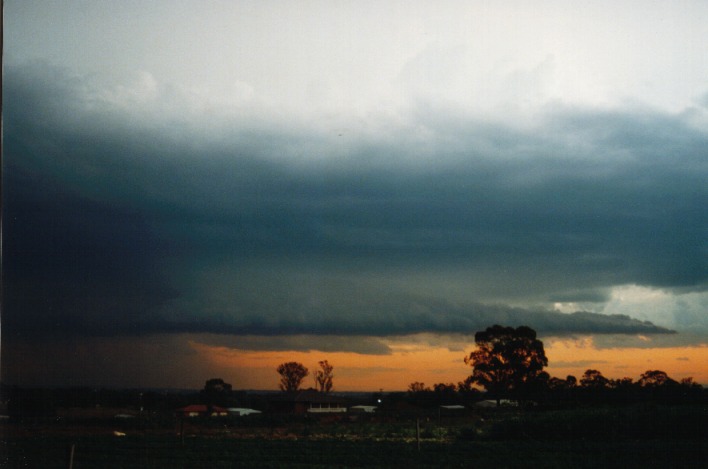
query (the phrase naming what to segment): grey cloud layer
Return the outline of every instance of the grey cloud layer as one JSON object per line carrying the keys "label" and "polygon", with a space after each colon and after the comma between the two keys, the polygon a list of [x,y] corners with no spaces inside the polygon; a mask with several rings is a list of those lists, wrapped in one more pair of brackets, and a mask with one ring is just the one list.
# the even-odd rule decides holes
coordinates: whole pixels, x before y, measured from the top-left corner
{"label": "grey cloud layer", "polygon": [[708,137],[679,116],[640,111],[600,111],[560,108],[547,112],[533,130],[527,131],[428,106],[409,114],[404,125],[383,120],[376,132],[328,132],[326,126],[256,117],[249,123],[245,117],[185,113],[178,91],[165,90],[147,107],[131,110],[111,104],[84,79],[41,65],[7,68],[5,82],[4,234],[5,330],[21,334],[134,334],[170,331],[269,335],[290,334],[349,334],[378,336],[422,332],[472,331],[493,323],[528,324],[548,333],[597,332],[661,332],[666,330],[628,318],[589,314],[564,315],[534,306],[553,301],[599,301],[609,286],[631,283],[660,287],[705,290],[707,278]]}

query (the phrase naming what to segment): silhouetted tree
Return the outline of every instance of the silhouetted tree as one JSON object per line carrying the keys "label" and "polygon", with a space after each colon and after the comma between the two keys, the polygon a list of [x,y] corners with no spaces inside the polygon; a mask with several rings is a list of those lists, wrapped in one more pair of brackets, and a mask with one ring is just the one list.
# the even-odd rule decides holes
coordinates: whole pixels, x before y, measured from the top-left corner
{"label": "silhouetted tree", "polygon": [[232,384],[226,383],[223,379],[219,378],[214,378],[206,381],[204,389],[205,392],[222,393],[227,393],[232,391]]}
{"label": "silhouetted tree", "polygon": [[702,389],[702,385],[694,381],[695,380],[691,377],[688,377],[681,379],[680,384],[685,387],[695,389]]}
{"label": "silhouetted tree", "polygon": [[703,387],[698,383],[696,383],[692,377],[688,377],[680,380],[679,386],[678,387],[680,391],[683,400],[687,400],[699,399],[703,392]]}
{"label": "silhouetted tree", "polygon": [[315,372],[315,377],[316,389],[324,393],[328,393],[332,390],[333,384],[333,366],[329,364],[327,360],[319,361],[320,369]]}
{"label": "silhouetted tree", "polygon": [[574,376],[569,375],[564,379],[555,377],[549,378],[546,384],[548,393],[548,395],[553,403],[557,405],[562,404],[566,404],[572,401],[576,390],[577,380]]}
{"label": "silhouetted tree", "polygon": [[656,387],[663,386],[679,384],[677,382],[669,377],[666,372],[658,370],[648,370],[641,375],[638,384],[643,387]]}
{"label": "silhouetted tree", "polygon": [[597,370],[591,369],[587,369],[583,375],[580,380],[580,384],[582,387],[595,389],[602,388],[607,388],[610,384],[610,380],[603,376],[601,372]]}
{"label": "silhouetted tree", "polygon": [[609,387],[612,391],[606,396],[607,401],[610,402],[627,404],[639,400],[638,387],[631,377],[625,377],[618,379],[611,379],[609,383]]}
{"label": "silhouetted tree", "polygon": [[457,390],[457,386],[453,383],[437,383],[433,385],[433,389],[436,401],[438,405],[453,404],[459,403],[461,394],[458,394]]}
{"label": "silhouetted tree", "polygon": [[201,400],[207,405],[211,406],[213,405],[226,406],[230,404],[232,389],[232,385],[219,378],[213,378],[208,380],[207,380],[203,389],[200,393]]}
{"label": "silhouetted tree", "polygon": [[437,393],[452,393],[456,391],[456,385],[453,383],[438,383],[433,385],[433,390]]}
{"label": "silhouetted tree", "polygon": [[298,362],[287,362],[278,366],[277,371],[280,376],[281,376],[279,386],[282,391],[297,391],[299,388],[302,381],[309,373],[308,369]]}
{"label": "silhouetted tree", "polygon": [[575,388],[577,384],[577,380],[573,375],[568,375],[565,379],[554,377],[548,379],[547,384],[548,388],[553,391],[560,390],[569,390]]}
{"label": "silhouetted tree", "polygon": [[422,382],[416,382],[410,383],[408,387],[408,391],[406,395],[407,401],[410,404],[418,407],[427,408],[433,407],[439,404],[440,395],[432,390],[429,386],[427,386]]}
{"label": "silhouetted tree", "polygon": [[417,381],[410,384],[409,384],[408,388],[408,392],[411,393],[416,393],[430,391],[430,388],[426,387],[424,383],[422,382],[417,382]]}
{"label": "silhouetted tree", "polygon": [[548,380],[548,387],[550,391],[561,390],[566,389],[567,385],[567,381],[563,379],[555,377],[553,377]]}
{"label": "silhouetted tree", "polygon": [[463,381],[458,382],[457,387],[460,392],[469,392],[475,390],[473,386],[472,378],[473,377],[469,376]]}
{"label": "silhouetted tree", "polygon": [[614,380],[610,380],[610,386],[616,389],[628,389],[633,387],[634,385],[633,379],[629,377],[625,377],[623,378]]}
{"label": "silhouetted tree", "polygon": [[516,394],[519,398],[537,380],[544,367],[548,365],[542,341],[538,340],[534,330],[526,326],[515,328],[495,325],[475,334],[475,341],[477,349],[465,358],[465,363],[474,367],[471,376],[465,381],[483,387],[497,398],[498,405],[503,394]]}

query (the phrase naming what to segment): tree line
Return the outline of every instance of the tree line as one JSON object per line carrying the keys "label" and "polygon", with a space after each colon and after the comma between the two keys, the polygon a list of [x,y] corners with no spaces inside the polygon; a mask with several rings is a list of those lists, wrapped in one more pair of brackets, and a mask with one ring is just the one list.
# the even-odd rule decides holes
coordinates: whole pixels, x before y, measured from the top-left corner
{"label": "tree line", "polygon": [[[520,402],[553,398],[557,400],[601,398],[611,400],[618,397],[633,399],[643,396],[674,398],[684,398],[702,391],[702,386],[689,377],[678,381],[670,378],[666,372],[659,370],[648,370],[635,381],[631,378],[611,379],[604,377],[600,371],[593,369],[586,370],[579,380],[571,375],[564,378],[552,377],[543,369],[548,365],[543,342],[537,338],[536,331],[527,326],[513,327],[495,325],[475,334],[476,349],[463,358],[473,371],[465,380],[458,383],[438,383],[428,388],[424,383],[416,381],[408,386],[408,394],[434,393],[439,396],[449,396],[453,393],[470,394],[484,388],[486,398],[497,400],[498,405],[504,399],[512,399]],[[305,366],[297,362],[287,362],[278,366],[277,371],[280,376],[279,388],[283,391],[297,391],[309,372]],[[319,369],[315,371],[315,389],[327,393],[333,389],[333,367],[327,360],[319,361]]]}
{"label": "tree line", "polygon": [[552,377],[543,369],[548,363],[543,344],[534,330],[526,326],[515,328],[495,325],[475,334],[476,349],[463,359],[472,369],[472,374],[456,386],[452,384],[435,384],[432,390],[420,382],[411,383],[408,391],[412,393],[447,390],[468,391],[475,386],[483,388],[489,398],[496,399],[498,405],[502,399],[510,399],[522,402],[531,400],[540,401],[592,400],[597,399],[609,402],[623,400],[629,401],[647,397],[673,399],[684,399],[701,395],[702,387],[690,377],[677,381],[669,377],[666,372],[659,370],[646,370],[636,382],[631,378],[611,379],[604,377],[600,371],[588,368],[579,380],[573,374],[563,378]]}
{"label": "tree line", "polygon": [[[300,387],[305,377],[309,376],[309,370],[302,363],[296,362],[287,362],[279,365],[276,370],[280,376],[279,389],[286,392],[297,391]],[[329,393],[333,388],[333,380],[334,376],[333,371],[334,367],[326,360],[318,361],[319,369],[314,372],[315,389],[324,393]]]}

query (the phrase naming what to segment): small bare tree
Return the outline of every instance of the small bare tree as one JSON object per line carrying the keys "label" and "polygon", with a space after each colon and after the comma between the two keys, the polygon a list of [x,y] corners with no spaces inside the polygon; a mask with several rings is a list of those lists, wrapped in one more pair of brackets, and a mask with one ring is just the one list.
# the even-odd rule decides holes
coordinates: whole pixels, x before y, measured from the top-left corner
{"label": "small bare tree", "polygon": [[327,360],[319,361],[320,369],[315,372],[315,379],[316,389],[321,392],[326,393],[331,392],[333,385],[333,366],[329,364]]}

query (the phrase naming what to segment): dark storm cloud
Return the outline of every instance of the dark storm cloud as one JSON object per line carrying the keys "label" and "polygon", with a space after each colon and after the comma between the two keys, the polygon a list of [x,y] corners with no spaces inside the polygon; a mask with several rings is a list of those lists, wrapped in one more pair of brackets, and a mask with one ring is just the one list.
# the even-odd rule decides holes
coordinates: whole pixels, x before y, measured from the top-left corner
{"label": "dark storm cloud", "polygon": [[[553,311],[541,311],[485,305],[469,305],[457,309],[449,306],[439,310],[420,311],[421,305],[414,305],[412,309],[398,310],[379,306],[374,308],[369,304],[361,306],[375,310],[367,314],[361,314],[359,309],[346,309],[340,312],[322,311],[310,309],[293,311],[292,305],[281,309],[278,315],[272,313],[261,318],[252,317],[245,320],[236,316],[229,320],[211,320],[202,317],[196,318],[190,322],[179,323],[161,322],[158,326],[161,332],[166,329],[172,332],[202,332],[265,335],[313,334],[331,336],[397,336],[428,332],[435,333],[459,332],[465,334],[471,334],[497,323],[517,326],[531,324],[539,333],[549,336],[561,336],[575,333],[600,334],[661,334],[675,332],[666,328],[657,326],[648,321],[640,321],[624,315],[605,315],[587,312],[564,314]],[[346,346],[340,342],[339,347]]]}
{"label": "dark storm cloud", "polygon": [[58,187],[40,175],[25,173],[11,161],[5,164],[4,195],[3,271],[4,275],[4,324],[6,333],[23,332],[27,329],[42,333],[66,335],[112,335],[118,333],[137,333],[138,318],[149,316],[151,310],[177,294],[160,277],[157,268],[169,251],[168,245],[154,236],[140,213],[73,193],[71,189]]}
{"label": "dark storm cloud", "polygon": [[165,332],[198,332],[265,335],[302,334],[381,336],[426,332],[474,331],[494,323],[527,324],[546,333],[652,333],[666,329],[625,317],[582,313],[566,315],[535,307],[513,308],[502,303],[558,301],[602,301],[608,287],[630,283],[659,287],[704,289],[707,281],[706,250],[708,191],[706,187],[708,137],[676,116],[649,112],[606,112],[556,108],[532,132],[491,124],[429,106],[412,117],[425,132],[383,121],[377,133],[356,138],[331,133],[309,123],[273,121],[261,115],[235,117],[191,114],[179,106],[179,92],[161,87],[156,98],[131,110],[113,104],[86,80],[40,65],[7,68],[5,82],[4,234],[5,332],[15,333],[131,334]]}
{"label": "dark storm cloud", "polygon": [[255,335],[243,336],[233,335],[203,334],[196,337],[194,341],[212,346],[224,347],[235,350],[258,351],[303,351],[340,352],[345,351],[368,355],[387,355],[391,353],[390,347],[379,338],[355,336],[343,336],[309,335],[305,334],[286,336],[261,336]]}

